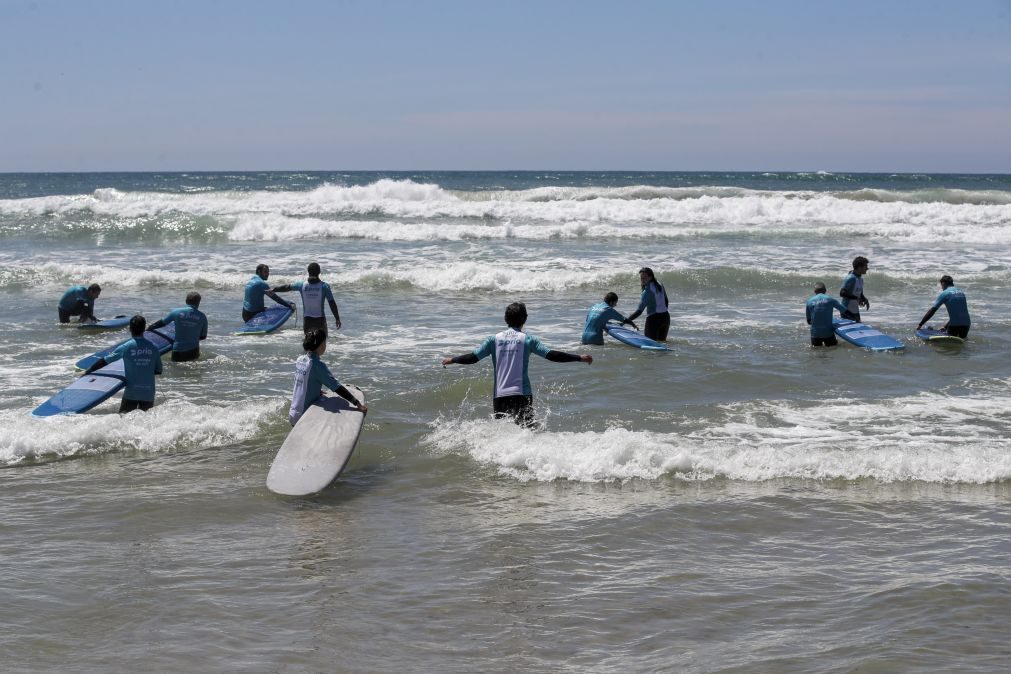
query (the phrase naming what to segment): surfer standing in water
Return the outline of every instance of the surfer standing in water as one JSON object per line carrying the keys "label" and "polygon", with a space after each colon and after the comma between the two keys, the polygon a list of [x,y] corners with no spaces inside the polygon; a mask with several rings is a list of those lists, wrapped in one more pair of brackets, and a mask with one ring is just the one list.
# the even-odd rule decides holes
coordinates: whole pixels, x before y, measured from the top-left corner
{"label": "surfer standing in water", "polygon": [[528,375],[529,358],[532,353],[554,362],[584,362],[591,365],[593,358],[587,354],[574,354],[549,349],[536,337],[523,332],[523,328],[528,317],[525,305],[521,303],[512,303],[505,309],[505,319],[508,329],[487,338],[472,352],[442,360],[443,367],[453,363],[460,364],[473,364],[488,356],[492,355],[494,372],[493,409],[495,418],[511,417],[518,424],[529,428],[535,425],[532,401],[532,389]]}
{"label": "surfer standing in water", "polygon": [[666,342],[670,324],[670,318],[667,295],[663,286],[656,280],[653,270],[648,267],[643,267],[638,271],[642,291],[638,309],[627,318],[632,321],[645,311],[646,317],[643,333],[646,337],[658,342]]}
{"label": "surfer standing in water", "polygon": [[295,310],[295,303],[288,302],[275,294],[266,281],[269,277],[269,266],[265,264],[259,264],[254,275],[245,285],[243,309],[242,314],[243,322],[248,322],[251,318],[265,310],[264,295],[268,296],[277,303]]}
{"label": "surfer standing in water", "polygon": [[814,285],[814,295],[806,300],[806,320],[810,327],[811,346],[837,346],[833,323],[833,309],[838,309],[842,315],[847,310],[838,300],[826,294],[827,289],[824,283],[819,282]]}
{"label": "surfer standing in water", "polygon": [[292,399],[289,414],[289,420],[293,427],[310,406],[323,396],[322,389],[324,385],[342,397],[363,414],[367,413],[367,406],[359,402],[350,391],[340,384],[320,358],[326,351],[327,334],[325,330],[314,329],[304,336],[303,345],[305,353],[297,359],[295,365],[296,371]]}
{"label": "surfer standing in water", "polygon": [[155,396],[155,376],[162,373],[161,353],[158,348],[143,336],[146,329],[146,319],[141,315],[135,315],[130,319],[129,327],[132,338],[119,346],[108,356],[100,359],[85,371],[86,375],[122,358],[124,362],[125,381],[126,385],[121,402],[119,413],[126,413],[138,409],[145,412],[154,406]]}
{"label": "surfer standing in water", "polygon": [[862,256],[856,256],[852,262],[852,270],[845,278],[840,293],[847,310],[841,316],[856,322],[861,322],[860,311],[861,307],[869,310],[870,306],[869,300],[864,296],[863,291],[864,282],[863,277],[869,269],[869,260]]}
{"label": "surfer standing in water", "polygon": [[324,300],[328,303],[335,320],[335,329],[339,330],[342,326],[337,305],[330,286],[320,279],[321,269],[319,263],[313,262],[307,266],[308,281],[296,281],[290,284],[284,284],[273,288],[273,293],[288,292],[294,290],[300,291],[303,303],[303,329],[305,334],[309,334],[313,329],[320,329],[326,332],[327,328],[324,309]]}
{"label": "surfer standing in water", "polygon": [[198,309],[202,297],[197,291],[190,291],[186,297],[186,306],[173,310],[163,318],[151,324],[149,329],[156,330],[169,324],[174,323],[176,327],[171,356],[173,362],[184,362],[198,359],[200,354],[199,342],[207,338],[208,322],[206,315]]}

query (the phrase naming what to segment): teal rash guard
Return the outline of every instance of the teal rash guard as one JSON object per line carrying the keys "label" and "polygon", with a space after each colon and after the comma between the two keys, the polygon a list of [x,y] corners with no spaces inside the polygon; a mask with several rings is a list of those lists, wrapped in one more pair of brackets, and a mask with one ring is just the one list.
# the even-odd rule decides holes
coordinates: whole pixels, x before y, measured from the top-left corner
{"label": "teal rash guard", "polygon": [[604,327],[608,321],[615,321],[624,322],[626,317],[605,302],[599,302],[591,307],[588,312],[581,340],[581,344],[593,344],[600,345],[604,344],[603,333]]}
{"label": "teal rash guard", "polygon": [[162,373],[161,354],[156,346],[143,337],[135,337],[121,345],[105,359],[107,364],[123,358],[126,378],[126,385],[123,398],[136,401],[155,402],[155,375]]}

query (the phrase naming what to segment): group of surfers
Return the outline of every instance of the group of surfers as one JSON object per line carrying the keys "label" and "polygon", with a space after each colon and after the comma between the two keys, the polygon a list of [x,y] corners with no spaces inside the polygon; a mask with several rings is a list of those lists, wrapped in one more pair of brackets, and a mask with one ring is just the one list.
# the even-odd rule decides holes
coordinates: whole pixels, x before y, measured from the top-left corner
{"label": "group of surfers", "polygon": [[[321,268],[315,261],[307,266],[308,280],[270,287],[268,265],[260,264],[245,287],[242,316],[246,322],[266,310],[264,297],[295,310],[295,305],[277,294],[298,290],[303,300],[303,354],[297,359],[289,420],[293,426],[310,406],[322,396],[323,386],[335,392],[364,414],[368,407],[359,401],[337,380],[321,358],[326,350],[328,333],[324,304],[330,307],[336,330],[341,328],[340,314],[330,285],[320,279]],[[523,332],[528,316],[524,303],[513,303],[506,307],[504,318],[508,329],[488,337],[471,352],[443,359],[441,365],[476,363],[491,355],[493,363],[493,408],[495,417],[510,417],[525,427],[534,425],[533,399],[528,370],[531,353],[554,362],[593,362],[592,356],[549,349],[536,336]],[[175,323],[175,339],[172,352],[172,361],[195,360],[199,355],[199,342],[207,337],[207,316],[199,310],[200,294],[192,291],[186,295],[186,306],[173,310],[148,328],[145,317],[136,314],[129,322],[131,338],[89,368],[89,373],[121,358],[125,361],[126,385],[120,412],[151,409],[155,398],[154,376],[161,373],[160,351],[144,337],[144,332]],[[644,335],[658,342],[666,341],[670,320],[667,292],[650,267],[644,267],[638,271],[641,289],[637,310],[626,317],[615,309],[619,297],[611,291],[588,311],[581,340],[582,344],[603,344],[604,326],[612,321],[637,327],[634,321],[645,312]],[[852,261],[852,271],[845,277],[840,293],[843,303],[828,295],[824,283],[816,283],[813,296],[806,301],[806,316],[813,346],[835,346],[833,311],[839,310],[841,317],[860,322],[860,309],[871,306],[863,291],[863,277],[870,265],[866,257],[858,256]],[[947,274],[940,279],[941,292],[918,326],[922,327],[943,304],[950,317],[943,329],[949,334],[963,338],[969,333],[970,321],[965,296]],[[94,320],[94,303],[102,291],[98,284],[75,286],[66,291],[59,304],[59,320],[65,324],[73,316],[80,316],[82,322]]]}

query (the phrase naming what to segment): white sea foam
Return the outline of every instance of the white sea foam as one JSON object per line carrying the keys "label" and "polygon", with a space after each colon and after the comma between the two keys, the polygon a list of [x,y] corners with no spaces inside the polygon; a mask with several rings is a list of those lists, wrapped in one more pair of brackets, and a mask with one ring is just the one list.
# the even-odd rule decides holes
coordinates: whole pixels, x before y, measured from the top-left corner
{"label": "white sea foam", "polygon": [[810,407],[782,401],[744,402],[726,407],[726,418],[714,424],[697,420],[674,420],[672,432],[636,431],[613,427],[601,432],[533,432],[502,421],[440,421],[425,440],[437,452],[462,454],[521,481],[622,481],[632,479],[654,480],[666,476],[689,480],[728,479],[758,481],[781,478],[907,481],[946,483],[985,483],[1011,480],[1011,441],[1004,434],[1011,418],[1009,397],[949,397],[932,392],[877,402],[841,401]]}

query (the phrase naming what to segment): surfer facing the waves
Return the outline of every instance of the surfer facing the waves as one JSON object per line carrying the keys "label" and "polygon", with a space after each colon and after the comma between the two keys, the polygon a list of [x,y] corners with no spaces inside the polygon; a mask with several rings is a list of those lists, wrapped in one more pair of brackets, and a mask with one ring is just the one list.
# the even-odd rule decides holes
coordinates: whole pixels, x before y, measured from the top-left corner
{"label": "surfer facing the waves", "polygon": [[247,322],[254,316],[264,311],[264,295],[268,296],[280,305],[295,309],[294,303],[288,302],[275,294],[266,281],[269,277],[269,266],[265,264],[259,264],[253,277],[245,284],[244,300],[242,314],[243,321]]}
{"label": "surfer facing the waves", "polygon": [[604,327],[608,321],[618,321],[622,324],[631,324],[634,328],[638,329],[633,321],[627,318],[614,308],[618,301],[618,295],[613,292],[609,292],[604,296],[603,301],[592,306],[588,312],[581,340],[582,344],[604,345],[603,332]]}
{"label": "surfer facing the waves", "polygon": [[319,263],[313,262],[307,266],[308,281],[297,281],[293,283],[280,285],[273,288],[273,293],[286,292],[297,290],[301,293],[303,304],[303,328],[305,335],[315,329],[327,330],[323,301],[327,302],[335,319],[335,329],[339,330],[342,324],[340,318],[338,309],[330,285],[320,280],[321,269]]}
{"label": "surfer facing the waves", "polygon": [[444,359],[441,364],[445,367],[450,364],[473,364],[488,356],[492,355],[494,372],[493,407],[495,418],[512,417],[516,423],[528,427],[534,426],[532,399],[532,390],[528,375],[529,357],[532,352],[553,362],[579,362],[592,363],[592,356],[585,354],[573,354],[549,349],[540,339],[522,331],[528,317],[525,305],[521,303],[512,303],[505,309],[505,319],[508,329],[487,338],[472,352]]}
{"label": "surfer facing the waves", "polygon": [[135,315],[130,320],[129,327],[132,338],[119,346],[108,356],[100,359],[86,370],[88,374],[122,358],[124,362],[125,380],[126,385],[121,402],[119,413],[126,413],[138,409],[145,412],[153,407],[155,398],[155,376],[162,373],[161,355],[159,349],[143,336],[146,328],[146,319],[141,315]]}
{"label": "surfer facing the waves", "polygon": [[666,341],[670,324],[670,318],[667,295],[665,289],[656,279],[652,269],[648,267],[643,267],[638,271],[642,290],[638,309],[628,317],[631,322],[645,311],[646,317],[643,333],[646,337],[659,342]]}
{"label": "surfer facing the waves", "polygon": [[197,359],[200,353],[199,342],[207,338],[208,324],[206,315],[198,309],[202,297],[197,291],[190,291],[186,297],[186,306],[173,310],[163,318],[150,325],[150,329],[155,330],[168,324],[175,323],[176,327],[171,357],[173,362],[183,362]]}
{"label": "surfer facing the waves", "polygon": [[824,283],[819,282],[814,285],[814,295],[806,300],[806,320],[810,327],[811,346],[837,346],[833,323],[833,309],[839,310],[841,314],[845,314],[847,308],[834,298],[826,294],[826,287]]}
{"label": "surfer facing the waves", "polygon": [[955,286],[953,278],[949,275],[945,275],[940,278],[939,283],[942,289],[933,305],[925,314],[916,329],[920,329],[930,320],[943,303],[948,311],[949,321],[941,328],[950,335],[964,339],[967,337],[971,325],[971,321],[967,306],[966,298],[963,292]]}
{"label": "surfer facing the waves", "polygon": [[294,426],[309,406],[322,397],[322,386],[325,386],[339,395],[364,414],[367,410],[367,406],[360,403],[332,374],[320,358],[326,350],[326,330],[314,329],[304,336],[303,345],[305,353],[297,359],[295,365],[296,371],[291,405],[289,413],[289,421]]}
{"label": "surfer facing the waves", "polygon": [[69,323],[72,316],[79,316],[79,322],[97,322],[94,312],[94,304],[101,293],[101,288],[96,282],[88,286],[80,285],[73,286],[66,291],[61,298],[58,305],[59,323],[64,324]]}
{"label": "surfer facing the waves", "polygon": [[843,318],[849,319],[861,323],[860,311],[861,307],[869,309],[870,305],[869,300],[863,295],[863,276],[868,271],[869,265],[868,259],[862,256],[856,256],[852,262],[852,270],[845,278],[840,293],[847,310],[842,314]]}

